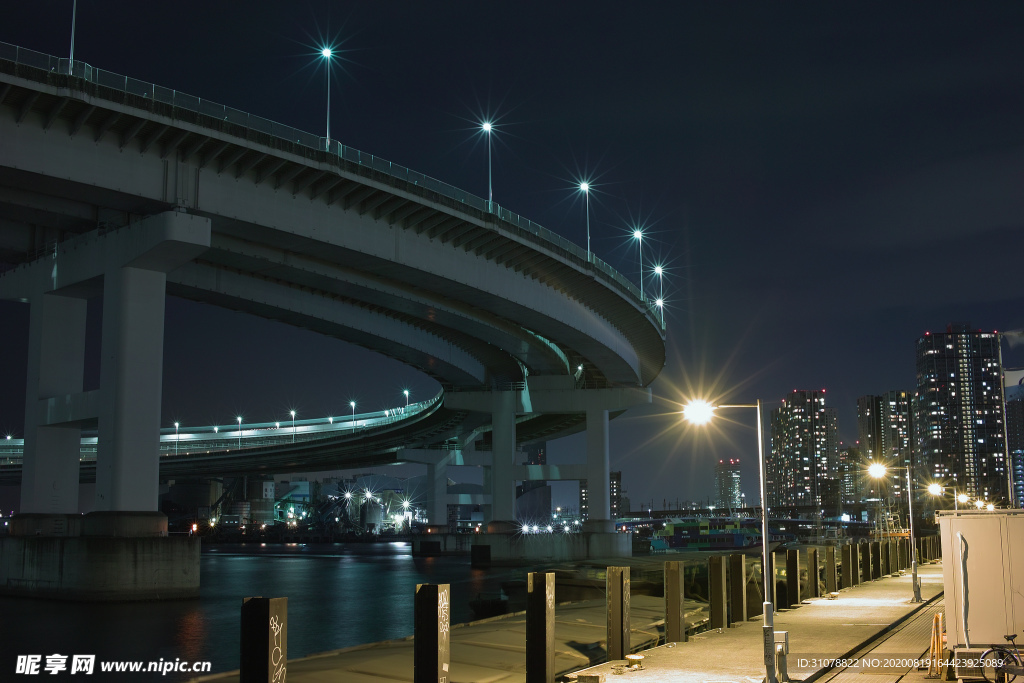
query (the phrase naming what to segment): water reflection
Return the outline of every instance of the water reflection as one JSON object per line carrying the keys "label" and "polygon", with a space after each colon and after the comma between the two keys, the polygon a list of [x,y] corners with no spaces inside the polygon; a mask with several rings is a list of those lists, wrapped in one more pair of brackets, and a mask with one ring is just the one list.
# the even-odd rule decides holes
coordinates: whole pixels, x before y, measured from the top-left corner
{"label": "water reflection", "polygon": [[[471,569],[468,558],[413,558],[407,544],[291,545],[219,545],[205,549],[201,561],[201,599],[151,603],[92,604],[0,598],[0,611],[7,621],[6,636],[0,640],[0,671],[13,672],[18,654],[97,654],[97,660],[175,661],[213,661],[213,671],[238,669],[240,607],[244,596],[289,597],[289,656],[293,657],[412,635],[414,590],[417,583],[451,583],[453,622],[472,620],[468,601],[479,593],[498,592],[502,581],[525,577],[526,569]],[[184,680],[185,676],[133,675],[132,680]]]}

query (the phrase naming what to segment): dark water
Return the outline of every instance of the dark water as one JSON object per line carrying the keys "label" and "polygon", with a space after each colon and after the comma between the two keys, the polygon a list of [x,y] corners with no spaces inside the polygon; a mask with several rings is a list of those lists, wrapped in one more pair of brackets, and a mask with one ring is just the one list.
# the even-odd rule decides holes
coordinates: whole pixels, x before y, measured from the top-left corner
{"label": "dark water", "polygon": [[480,592],[498,592],[502,581],[525,578],[527,568],[471,569],[468,558],[413,558],[408,544],[397,544],[251,545],[219,545],[204,549],[201,561],[201,599],[151,603],[93,604],[0,598],[0,680],[180,681],[190,677],[179,674],[94,673],[92,677],[65,672],[55,675],[15,676],[17,654],[52,655],[95,654],[99,660],[171,661],[175,660],[212,661],[212,672],[239,668],[239,614],[243,596],[288,597],[289,658],[412,634],[414,592],[416,583],[451,583],[453,622],[464,622],[473,618],[467,602]]}

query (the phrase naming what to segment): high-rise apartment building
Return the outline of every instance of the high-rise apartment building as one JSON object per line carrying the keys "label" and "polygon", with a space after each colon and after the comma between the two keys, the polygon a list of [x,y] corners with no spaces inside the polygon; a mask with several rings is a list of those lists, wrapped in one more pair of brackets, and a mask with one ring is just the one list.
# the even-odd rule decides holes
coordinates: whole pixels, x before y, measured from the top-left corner
{"label": "high-rise apartment building", "polygon": [[719,459],[715,467],[715,476],[717,496],[716,505],[722,508],[731,509],[739,509],[743,505],[740,481],[740,467],[738,458]]}
{"label": "high-rise apartment building", "polygon": [[881,439],[881,414],[880,397],[871,395],[858,397],[857,404],[858,441],[863,458],[870,462],[878,458],[882,448]]}
{"label": "high-rise apartment building", "polygon": [[609,500],[611,517],[613,520],[622,516],[621,503],[622,488],[621,483],[622,471],[612,471],[609,473],[610,481],[610,495]]}
{"label": "high-rise apartment building", "polygon": [[951,324],[945,333],[926,333],[916,343],[917,389],[915,412],[915,427],[920,463],[915,465],[915,473],[926,482],[937,481],[975,498],[997,502],[1008,498],[1003,386],[998,333],[973,330],[966,324]]}
{"label": "high-rise apartment building", "polygon": [[865,468],[859,447],[850,447],[840,444],[838,452],[838,474],[840,498],[844,508],[862,502],[863,492],[862,480]]}
{"label": "high-rise apartment building", "polygon": [[1024,369],[1006,369],[1005,375],[1006,411],[1008,450],[1012,472],[1012,481],[1015,504],[1017,508],[1024,507]]}
{"label": "high-rise apartment building", "polygon": [[[628,508],[623,511],[623,490],[621,484],[621,471],[613,471],[609,473],[609,501],[610,513],[613,520],[620,516],[624,512],[628,512]],[[588,480],[579,480],[579,506],[581,519],[589,519]]]}
{"label": "high-rise apartment building", "polygon": [[771,415],[771,448],[767,470],[769,506],[800,506],[811,505],[821,508],[827,485],[821,486],[820,481],[835,479],[838,474],[838,442],[836,436],[836,415],[834,409],[825,407],[825,391],[794,390]]}
{"label": "high-rise apartment building", "polygon": [[[865,467],[870,463],[879,462],[891,467],[909,467],[913,461],[913,442],[911,402],[908,392],[893,390],[879,396],[868,395],[857,398],[859,440]],[[885,490],[887,494],[899,498],[903,496],[905,485],[900,477],[889,477]],[[868,488],[880,488],[865,481]]]}

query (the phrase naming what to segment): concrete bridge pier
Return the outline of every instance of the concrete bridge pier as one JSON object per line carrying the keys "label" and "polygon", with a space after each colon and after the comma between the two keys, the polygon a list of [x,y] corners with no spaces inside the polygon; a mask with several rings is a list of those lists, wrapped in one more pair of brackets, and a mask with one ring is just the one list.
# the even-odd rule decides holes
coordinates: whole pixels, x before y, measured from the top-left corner
{"label": "concrete bridge pier", "polygon": [[[489,546],[490,561],[523,558],[569,560],[592,558],[629,557],[632,551],[629,535],[615,533],[610,511],[609,418],[633,405],[650,402],[650,390],[630,387],[599,389],[578,389],[572,376],[530,376],[522,389],[446,393],[445,402],[448,408],[481,412],[481,405],[490,407],[492,430],[492,459],[489,483],[492,506],[486,535],[474,543]],[[516,480],[535,478],[516,465],[516,415],[565,413],[586,415],[586,464],[578,468],[564,467],[565,474],[558,474],[553,467],[537,474],[537,478],[551,480],[585,476],[588,482],[589,516],[581,534],[521,535],[514,516],[514,493]]]}
{"label": "concrete bridge pier", "polygon": [[515,481],[513,476],[516,454],[516,391],[496,391],[491,393],[492,407],[492,462],[490,488],[492,500],[491,505],[491,513],[487,526],[488,533],[511,533],[518,532],[514,511],[515,501]]}
{"label": "concrete bridge pier", "polygon": [[[164,312],[166,273],[201,254],[210,244],[210,220],[172,210],[104,234],[98,231],[57,246],[51,254],[0,276],[0,297],[30,302],[30,351],[26,397],[26,433],[21,511],[13,520],[12,535],[0,543],[0,593],[84,600],[124,600],[192,597],[199,594],[199,539],[167,537],[167,517],[158,511],[159,446]],[[101,293],[104,297],[100,389],[83,392],[86,300]],[[79,442],[82,425],[99,425],[95,511],[78,515]]]}

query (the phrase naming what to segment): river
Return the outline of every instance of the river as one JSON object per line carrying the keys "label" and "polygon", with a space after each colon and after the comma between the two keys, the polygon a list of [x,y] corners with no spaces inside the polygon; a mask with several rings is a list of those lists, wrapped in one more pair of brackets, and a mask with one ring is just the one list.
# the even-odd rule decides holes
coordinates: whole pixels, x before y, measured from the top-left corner
{"label": "river", "polygon": [[453,623],[473,620],[468,601],[480,592],[498,592],[502,581],[525,578],[527,568],[472,569],[468,557],[413,557],[408,543],[373,544],[281,544],[212,545],[204,549],[201,559],[201,598],[193,600],[138,603],[86,603],[0,598],[0,680],[34,680],[34,676],[14,676],[18,655],[41,655],[40,676],[46,680],[181,681],[191,677],[182,674],[120,673],[97,673],[90,677],[65,671],[51,676],[42,671],[47,655],[60,654],[69,656],[96,654],[96,661],[211,661],[213,673],[239,668],[240,605],[245,596],[288,597],[288,658],[412,635],[414,591],[417,583],[451,583]]}

